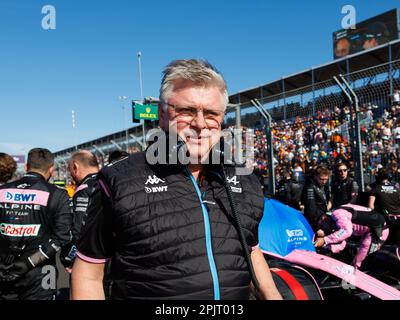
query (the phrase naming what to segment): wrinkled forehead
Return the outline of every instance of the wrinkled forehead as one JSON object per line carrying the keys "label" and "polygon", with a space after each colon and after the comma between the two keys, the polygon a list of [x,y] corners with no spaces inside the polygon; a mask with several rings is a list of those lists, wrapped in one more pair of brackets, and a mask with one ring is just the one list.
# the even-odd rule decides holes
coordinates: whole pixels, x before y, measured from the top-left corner
{"label": "wrinkled forehead", "polygon": [[218,107],[226,108],[226,104],[224,98],[226,93],[225,89],[220,87],[217,82],[195,82],[183,79],[173,80],[173,85],[166,97],[167,102],[171,103],[178,98],[183,101],[186,105],[206,107],[208,105],[215,107],[216,102],[218,102]]}

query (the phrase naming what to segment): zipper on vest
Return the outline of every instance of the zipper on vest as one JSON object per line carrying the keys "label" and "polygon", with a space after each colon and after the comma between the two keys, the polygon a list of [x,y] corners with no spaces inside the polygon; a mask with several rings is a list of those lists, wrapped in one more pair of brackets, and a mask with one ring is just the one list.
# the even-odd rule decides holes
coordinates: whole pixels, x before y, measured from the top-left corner
{"label": "zipper on vest", "polygon": [[191,179],[195,189],[201,205],[203,216],[205,229],[206,243],[206,248],[208,260],[211,272],[213,282],[214,296],[214,300],[220,300],[220,292],[218,275],[212,249],[211,234],[211,228],[210,224],[209,215],[206,207],[203,202],[200,190],[193,176],[189,170],[185,168],[186,172]]}

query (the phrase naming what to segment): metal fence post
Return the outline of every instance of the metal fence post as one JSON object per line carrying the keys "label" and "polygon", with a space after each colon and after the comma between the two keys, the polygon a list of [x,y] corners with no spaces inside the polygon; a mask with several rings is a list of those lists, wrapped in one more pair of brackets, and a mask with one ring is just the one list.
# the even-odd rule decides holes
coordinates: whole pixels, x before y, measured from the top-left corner
{"label": "metal fence post", "polygon": [[312,86],[313,101],[312,104],[312,114],[315,115],[315,79],[314,68],[311,69]]}
{"label": "metal fence post", "polygon": [[393,78],[392,71],[393,73],[392,60],[392,47],[390,43],[388,47],[389,53],[389,73],[390,91],[390,97],[393,98],[394,91],[393,84]]}
{"label": "metal fence post", "polygon": [[[355,151],[354,155],[355,165],[355,170],[356,180],[362,192],[365,192],[364,177],[363,167],[362,150],[359,117],[360,112],[359,107],[359,101],[357,96],[348,83],[345,79],[343,75],[338,75],[343,83],[343,85],[335,76],[334,79],[341,89],[342,91],[348,99],[351,106],[351,110],[355,111],[354,131],[355,135]],[[352,113],[351,116],[352,119]]]}
{"label": "metal fence post", "polygon": [[268,192],[271,197],[275,196],[276,191],[275,180],[275,173],[273,152],[272,129],[272,118],[270,114],[265,110],[260,102],[256,99],[250,101],[257,109],[266,120],[267,122],[266,130],[267,144],[268,165],[269,181],[269,185]]}
{"label": "metal fence post", "polygon": [[235,112],[236,127],[238,130],[241,126],[241,114],[240,99],[240,95],[239,93],[238,106],[237,104]]}
{"label": "metal fence post", "polygon": [[283,77],[282,79],[282,84],[283,100],[284,104],[283,108],[284,114],[284,119],[286,122],[287,116],[286,99],[286,98],[285,81]]}

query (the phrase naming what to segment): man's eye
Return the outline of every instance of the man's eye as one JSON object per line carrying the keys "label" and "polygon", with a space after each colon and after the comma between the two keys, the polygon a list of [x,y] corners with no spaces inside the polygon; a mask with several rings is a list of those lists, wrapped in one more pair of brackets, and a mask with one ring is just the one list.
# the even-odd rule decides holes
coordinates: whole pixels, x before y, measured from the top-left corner
{"label": "man's eye", "polygon": [[190,108],[182,108],[178,110],[180,113],[191,114],[195,113],[194,109]]}
{"label": "man's eye", "polygon": [[205,117],[216,117],[220,114],[219,113],[211,111],[205,111],[204,114]]}

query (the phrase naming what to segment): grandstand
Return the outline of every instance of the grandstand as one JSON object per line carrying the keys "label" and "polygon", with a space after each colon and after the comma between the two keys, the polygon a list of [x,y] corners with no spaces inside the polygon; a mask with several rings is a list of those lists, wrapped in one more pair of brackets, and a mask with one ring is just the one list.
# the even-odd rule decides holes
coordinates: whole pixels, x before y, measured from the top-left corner
{"label": "grandstand", "polygon": [[[240,108],[241,113],[252,106],[251,100],[257,99],[268,109],[272,109],[271,115],[277,120],[285,119],[302,114],[312,114],[326,104],[338,104],[342,102],[340,95],[331,96],[342,92],[332,78],[341,74],[346,75],[353,87],[362,91],[362,103],[380,100],[383,107],[388,99],[399,86],[400,39],[387,44],[333,61],[327,64],[309,69],[254,88],[238,92],[230,96],[231,108]],[[380,84],[383,86],[374,89],[370,86],[374,84]],[[240,117],[236,117],[236,124],[240,125]]]}

